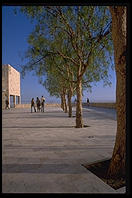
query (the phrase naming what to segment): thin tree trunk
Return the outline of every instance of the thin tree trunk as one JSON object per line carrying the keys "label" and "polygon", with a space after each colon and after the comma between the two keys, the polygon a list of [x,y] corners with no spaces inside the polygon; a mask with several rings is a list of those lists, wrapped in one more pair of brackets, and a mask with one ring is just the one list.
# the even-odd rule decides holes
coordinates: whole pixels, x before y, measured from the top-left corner
{"label": "thin tree trunk", "polygon": [[72,105],[71,101],[72,95],[73,91],[72,93],[72,88],[70,88],[68,92],[67,99],[68,97],[68,106],[69,110],[68,113],[69,117],[72,117]]}
{"label": "thin tree trunk", "polygon": [[63,86],[63,95],[64,107],[64,112],[67,113],[67,109],[66,96],[66,90]]}
{"label": "thin tree trunk", "polygon": [[108,171],[108,178],[112,178],[120,176],[125,176],[125,172],[126,152],[126,56],[125,58],[126,50],[126,7],[124,6],[117,6],[113,8],[111,7],[110,6],[110,10],[112,17],[112,35],[114,46],[115,65],[117,82],[116,87],[116,100],[117,120],[117,131],[115,144],[113,152],[112,157]]}
{"label": "thin tree trunk", "polygon": [[64,96],[64,112],[67,113],[67,107],[66,98]]}
{"label": "thin tree trunk", "polygon": [[63,110],[64,112],[64,98],[62,93],[61,95],[61,107]]}
{"label": "thin tree trunk", "polygon": [[82,79],[79,78],[77,82],[76,93],[77,93],[77,97],[76,110],[76,128],[82,128],[83,127],[82,112]]}

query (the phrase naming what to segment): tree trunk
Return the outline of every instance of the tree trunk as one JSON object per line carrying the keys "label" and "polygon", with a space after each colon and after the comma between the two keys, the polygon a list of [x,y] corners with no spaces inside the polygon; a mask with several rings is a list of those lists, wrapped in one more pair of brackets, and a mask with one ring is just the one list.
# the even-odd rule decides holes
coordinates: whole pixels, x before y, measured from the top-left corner
{"label": "tree trunk", "polygon": [[61,107],[63,110],[64,112],[64,98],[62,93],[61,95]]}
{"label": "tree trunk", "polygon": [[66,89],[67,88],[63,87],[63,96],[64,108],[64,112],[67,113],[67,109],[66,96],[65,98],[66,94]]}
{"label": "tree trunk", "polygon": [[114,46],[114,51],[115,65],[117,82],[116,87],[116,100],[117,120],[117,131],[115,144],[113,152],[112,157],[108,171],[108,178],[112,178],[120,176],[125,176],[125,172],[126,152],[126,56],[126,7],[124,6],[119,6],[115,7],[110,7],[110,11],[112,16],[112,35]]}
{"label": "tree trunk", "polygon": [[63,86],[62,90],[61,99],[61,107],[65,113],[67,113],[67,109],[66,98],[65,99],[66,94],[66,90]]}
{"label": "tree trunk", "polygon": [[79,78],[77,82],[76,93],[77,93],[77,97],[76,110],[76,128],[82,128],[83,127],[82,112],[82,79]]}
{"label": "tree trunk", "polygon": [[69,117],[72,117],[72,105],[71,100],[73,92],[71,87],[68,92],[67,99],[68,97],[68,106],[69,110],[68,113]]}
{"label": "tree trunk", "polygon": [[67,105],[65,95],[64,96],[64,112],[67,113]]}

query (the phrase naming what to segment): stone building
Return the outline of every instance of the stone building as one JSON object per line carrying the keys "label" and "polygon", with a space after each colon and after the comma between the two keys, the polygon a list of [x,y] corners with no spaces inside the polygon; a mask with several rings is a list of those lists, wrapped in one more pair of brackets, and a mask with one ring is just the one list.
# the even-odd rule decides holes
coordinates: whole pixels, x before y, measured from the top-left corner
{"label": "stone building", "polygon": [[[5,100],[8,99],[9,103],[9,107],[13,107],[15,107],[16,103],[20,104],[21,103],[20,90],[20,73],[10,65],[8,64],[6,65],[2,65],[2,109],[6,108],[5,107]],[[13,102],[13,105],[11,106],[11,98]]]}

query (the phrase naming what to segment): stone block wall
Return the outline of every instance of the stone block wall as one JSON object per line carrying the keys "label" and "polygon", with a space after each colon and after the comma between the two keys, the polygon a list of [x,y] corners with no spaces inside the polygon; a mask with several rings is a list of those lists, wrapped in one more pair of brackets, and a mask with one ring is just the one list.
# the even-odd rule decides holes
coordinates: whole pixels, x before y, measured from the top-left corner
{"label": "stone block wall", "polygon": [[14,69],[14,68],[9,65],[9,94],[12,95],[20,96],[20,73]]}
{"label": "stone block wall", "polygon": [[6,108],[5,107],[5,100],[8,99],[9,103],[9,107],[10,105],[10,96],[13,96],[14,104],[15,107],[16,100],[16,96],[18,96],[19,97],[19,101],[20,103],[20,73],[11,66],[12,65],[6,64],[6,65],[2,65],[2,109]]}
{"label": "stone block wall", "polygon": [[9,79],[8,74],[9,74],[8,71],[8,65],[4,65],[4,67],[2,64],[2,91],[6,93],[4,94],[8,94],[9,87],[8,86],[8,77]]}

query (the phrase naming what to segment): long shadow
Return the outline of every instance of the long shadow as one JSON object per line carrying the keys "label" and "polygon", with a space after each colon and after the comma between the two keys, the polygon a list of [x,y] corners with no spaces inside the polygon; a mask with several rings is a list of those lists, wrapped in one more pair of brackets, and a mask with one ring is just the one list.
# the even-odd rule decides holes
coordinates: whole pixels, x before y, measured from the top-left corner
{"label": "long shadow", "polygon": [[[17,117],[19,116],[15,117],[16,119],[20,119],[24,118],[33,119],[46,118],[70,118],[66,115],[40,115],[36,116],[36,115],[32,117],[30,116],[23,116]],[[13,119],[14,120],[14,117],[7,117],[9,118],[6,117],[2,119]],[[73,117],[75,117],[74,115]]]}
{"label": "long shadow", "polygon": [[[27,116],[23,115],[23,112],[18,114],[22,116],[16,116],[16,119],[20,119],[25,118],[31,119],[44,118],[69,118],[68,115],[68,114],[61,112],[50,112],[40,113],[36,113],[32,112],[34,113],[29,112],[25,113],[27,114]],[[10,117],[6,118],[8,117],[3,117],[3,119],[14,119],[14,117]],[[11,112],[10,115],[12,115]],[[75,115],[72,116],[75,117]]]}
{"label": "long shadow", "polygon": [[30,109],[29,111],[10,111],[10,109],[7,113],[7,111],[2,111],[3,114],[13,114],[11,113],[16,114],[26,114],[24,113],[28,114],[26,113],[30,114],[39,114],[39,113],[44,114],[47,113],[45,114],[53,113],[51,114],[56,113],[65,113],[62,111],[63,112],[59,111],[53,111],[39,112],[34,112],[34,111],[31,113]]}
{"label": "long shadow", "polygon": [[58,174],[73,174],[86,173],[86,169],[80,168],[82,167],[80,163],[80,165],[64,164],[3,164],[2,169],[2,173],[31,173],[36,174],[40,173],[53,174],[53,173]]}
{"label": "long shadow", "polygon": [[[45,118],[43,119],[50,118],[67,118],[65,119],[69,118],[71,119],[76,117],[74,114],[71,118],[66,115],[43,115],[41,116],[40,114],[39,116],[27,117],[29,116],[24,116],[18,117],[18,115],[15,119],[22,119],[24,118],[31,119],[35,120],[33,119],[40,119]],[[108,115],[106,116],[102,115],[104,116],[99,115],[95,114],[97,115],[88,115],[84,113],[83,116],[83,118],[88,118],[94,120],[114,120],[116,121],[117,119],[115,115],[115,117]],[[10,120],[8,119],[14,120],[14,118],[14,117],[7,118],[6,116],[6,118],[2,118],[3,120],[5,119]]]}
{"label": "long shadow", "polygon": [[23,114],[27,113],[25,114],[30,113],[29,111],[25,112],[21,112],[11,111],[5,112],[5,111],[1,113],[6,114],[21,114],[25,113]]}
{"label": "long shadow", "polygon": [[85,150],[85,151],[89,149],[91,150],[92,148],[92,150],[96,149],[97,150],[101,149],[103,150],[108,149],[112,149],[112,146],[104,145],[100,144],[99,146],[99,144],[95,146],[94,144],[94,146],[92,145],[82,147],[84,146],[68,146],[70,145],[66,146],[42,146],[44,147],[40,146],[42,147],[35,146],[37,147],[33,146],[28,146],[16,145],[6,144],[8,145],[4,146],[5,149],[8,149],[12,150],[10,149],[25,150],[30,149],[34,151],[34,152],[41,151],[51,151],[55,152],[53,151],[59,152],[57,151],[61,152],[60,151],[68,150],[72,151],[70,150]]}
{"label": "long shadow", "polygon": [[4,127],[1,128],[15,128],[17,129],[18,128],[75,128],[75,126],[8,126]]}
{"label": "long shadow", "polygon": [[[17,112],[14,111],[10,112],[5,112],[5,114],[21,114],[21,116],[15,118],[19,119],[20,117],[20,119],[25,118],[31,119],[34,118],[32,119],[43,118],[69,118],[67,113],[66,113],[59,111],[55,111],[43,112],[45,113],[41,112],[38,112],[34,113],[36,112],[31,113],[30,111],[24,112]],[[110,120],[108,119],[112,120],[116,120],[115,121],[117,120],[116,115],[117,114],[113,112],[116,110],[103,109],[93,108],[93,107],[88,110],[85,110],[88,108],[83,108],[83,118],[89,118],[94,120],[98,119],[99,120],[105,120],[103,119]],[[71,118],[75,117],[75,111],[73,111],[73,117]],[[5,119],[15,119],[12,117],[10,118],[2,118]],[[92,110],[91,109],[96,111],[89,111]],[[24,115],[27,114],[27,116]]]}

